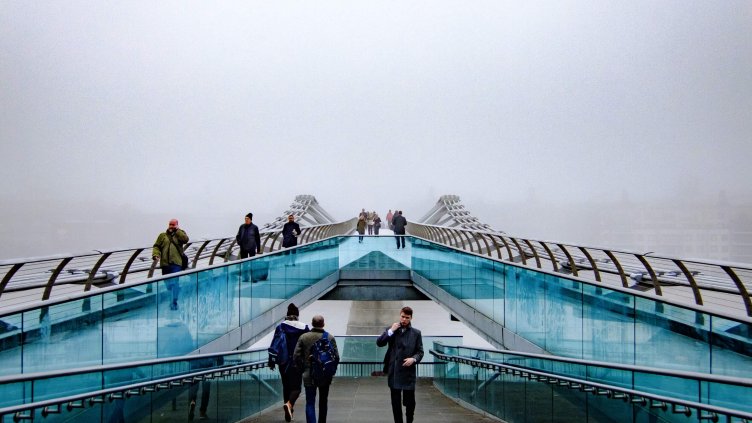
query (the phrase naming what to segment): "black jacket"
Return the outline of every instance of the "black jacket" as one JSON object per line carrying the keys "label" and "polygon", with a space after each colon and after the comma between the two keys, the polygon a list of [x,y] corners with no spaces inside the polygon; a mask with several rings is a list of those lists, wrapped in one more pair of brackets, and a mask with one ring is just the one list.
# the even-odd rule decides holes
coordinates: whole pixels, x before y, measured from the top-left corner
{"label": "black jacket", "polygon": [[393,229],[394,233],[398,235],[403,235],[405,234],[405,230],[407,223],[407,221],[405,217],[399,214],[395,216],[394,216],[392,221]]}
{"label": "black jacket", "polygon": [[286,248],[298,245],[297,244],[297,236],[294,234],[301,235],[301,230],[299,224],[295,222],[288,222],[283,226],[282,233],[283,239],[282,243],[282,247]]}
{"label": "black jacket", "polygon": [[[422,335],[420,330],[414,328],[410,325],[403,332],[402,328],[397,329],[391,337],[388,334],[389,327],[380,335],[376,342],[379,347],[388,346],[384,359],[384,373],[388,375],[388,384],[390,388],[397,389],[401,389],[414,390],[417,376],[417,364],[422,360],[424,353],[422,342]],[[415,358],[416,363],[408,367],[402,366],[404,359],[409,357]]]}
{"label": "black jacket", "polygon": [[240,225],[238,233],[236,236],[236,240],[240,248],[245,251],[251,252],[255,251],[260,254],[261,252],[261,246],[259,229],[255,224],[251,223],[247,225],[245,224]]}

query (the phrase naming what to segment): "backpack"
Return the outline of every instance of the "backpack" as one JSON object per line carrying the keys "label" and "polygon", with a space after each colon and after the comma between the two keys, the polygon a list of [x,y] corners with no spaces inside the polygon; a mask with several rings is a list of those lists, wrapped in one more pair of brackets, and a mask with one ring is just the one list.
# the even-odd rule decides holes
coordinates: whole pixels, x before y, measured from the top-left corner
{"label": "backpack", "polygon": [[339,354],[332,341],[329,337],[327,332],[324,332],[321,338],[314,343],[310,351],[310,375],[315,386],[328,386],[331,382],[336,372],[339,361]]}
{"label": "backpack", "polygon": [[269,357],[270,362],[274,363],[282,369],[286,370],[290,360],[289,359],[290,355],[288,349],[285,331],[280,327],[278,327],[274,337],[270,346],[268,349]]}

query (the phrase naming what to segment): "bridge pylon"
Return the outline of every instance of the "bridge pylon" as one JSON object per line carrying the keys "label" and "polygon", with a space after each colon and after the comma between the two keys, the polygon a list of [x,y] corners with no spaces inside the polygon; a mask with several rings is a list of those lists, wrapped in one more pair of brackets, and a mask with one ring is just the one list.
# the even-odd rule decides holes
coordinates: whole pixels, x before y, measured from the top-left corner
{"label": "bridge pylon", "polygon": [[260,229],[264,231],[281,230],[284,225],[287,221],[287,217],[292,214],[296,217],[296,221],[302,226],[313,226],[336,223],[335,219],[325,210],[321,206],[313,195],[297,195],[291,205],[281,215],[271,222],[264,225]]}
{"label": "bridge pylon", "polygon": [[458,195],[442,195],[439,199],[434,207],[416,223],[439,226],[450,227],[458,227],[463,229],[496,232],[501,232],[494,229],[489,225],[482,222],[468,211],[462,203]]}

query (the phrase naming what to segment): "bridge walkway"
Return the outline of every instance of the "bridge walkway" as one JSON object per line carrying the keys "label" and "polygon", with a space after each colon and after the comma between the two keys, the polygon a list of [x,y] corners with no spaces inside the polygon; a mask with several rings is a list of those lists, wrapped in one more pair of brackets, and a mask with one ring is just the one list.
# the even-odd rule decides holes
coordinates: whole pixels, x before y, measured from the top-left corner
{"label": "bridge walkway", "polygon": [[[337,378],[331,387],[329,397],[328,422],[348,422],[389,423],[393,422],[391,411],[389,390],[385,377],[368,377],[364,378]],[[471,410],[462,406],[443,394],[434,387],[431,379],[420,378],[416,390],[416,403],[415,422],[497,422],[502,421]],[[267,410],[261,414],[243,420],[244,423],[278,423],[284,421],[281,399],[280,406]],[[296,404],[294,417],[296,422],[305,422],[305,393],[303,393]]]}

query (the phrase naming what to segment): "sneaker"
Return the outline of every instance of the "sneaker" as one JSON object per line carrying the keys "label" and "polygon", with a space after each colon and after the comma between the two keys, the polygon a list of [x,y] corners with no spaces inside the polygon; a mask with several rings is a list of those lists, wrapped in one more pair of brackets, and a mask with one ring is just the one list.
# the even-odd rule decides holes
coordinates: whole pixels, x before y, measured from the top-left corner
{"label": "sneaker", "polygon": [[292,409],[289,403],[290,402],[288,402],[283,405],[283,408],[285,416],[285,421],[287,422],[291,422],[292,418]]}
{"label": "sneaker", "polygon": [[196,405],[195,401],[191,401],[189,407],[188,420],[193,420],[194,418],[195,409]]}

